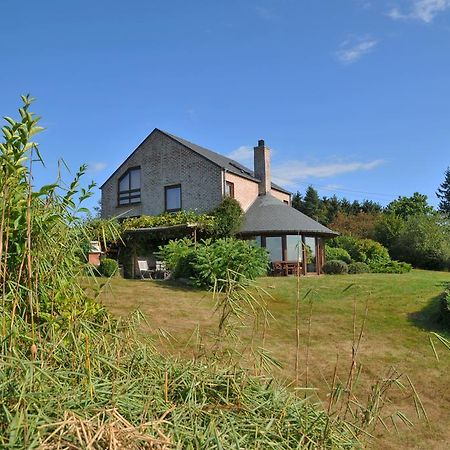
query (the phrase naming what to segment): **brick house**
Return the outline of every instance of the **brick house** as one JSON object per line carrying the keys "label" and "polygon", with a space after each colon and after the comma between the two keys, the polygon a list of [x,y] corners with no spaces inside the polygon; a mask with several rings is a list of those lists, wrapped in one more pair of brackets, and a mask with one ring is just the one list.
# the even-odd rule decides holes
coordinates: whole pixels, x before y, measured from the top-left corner
{"label": "brick house", "polygon": [[151,133],[101,186],[101,205],[102,217],[153,215],[181,210],[194,210],[200,213],[211,211],[228,195],[239,201],[245,213],[241,236],[246,239],[254,239],[269,250],[273,262],[279,270],[288,273],[298,267],[298,261],[311,261],[302,265],[302,273],[319,273],[324,259],[323,237],[335,236],[334,232],[291,207],[291,193],[271,182],[270,169],[270,152],[262,140],[258,141],[258,146],[254,148],[254,171],[229,158],[155,128]]}

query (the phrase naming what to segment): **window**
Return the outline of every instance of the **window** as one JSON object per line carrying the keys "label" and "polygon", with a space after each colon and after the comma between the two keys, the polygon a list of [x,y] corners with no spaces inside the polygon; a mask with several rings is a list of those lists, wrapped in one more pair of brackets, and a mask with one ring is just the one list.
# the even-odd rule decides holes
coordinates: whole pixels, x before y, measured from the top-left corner
{"label": "window", "polygon": [[302,235],[286,235],[286,246],[287,260],[293,262],[302,262],[303,257]]}
{"label": "window", "polygon": [[289,205],[289,201],[287,200],[283,200],[283,203],[287,204],[288,205]]}
{"label": "window", "polygon": [[265,246],[266,248],[269,252],[270,260],[273,261],[281,261],[283,260],[282,251],[283,253],[282,244],[282,237],[280,236],[275,236],[273,237],[266,237],[265,241]]}
{"label": "window", "polygon": [[181,186],[179,183],[178,185],[166,186],[165,189],[165,211],[169,212],[173,212],[181,210]]}
{"label": "window", "polygon": [[119,179],[118,200],[118,205],[126,205],[140,203],[141,199],[141,169],[138,167],[127,169],[124,175]]}
{"label": "window", "polygon": [[225,195],[231,198],[234,198],[234,183],[227,181],[226,180],[225,191]]}

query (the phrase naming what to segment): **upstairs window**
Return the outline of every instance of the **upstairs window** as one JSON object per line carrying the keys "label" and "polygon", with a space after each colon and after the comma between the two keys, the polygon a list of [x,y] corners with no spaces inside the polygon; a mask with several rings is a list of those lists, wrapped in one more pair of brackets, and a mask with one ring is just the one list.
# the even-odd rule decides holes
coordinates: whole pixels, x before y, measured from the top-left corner
{"label": "upstairs window", "polygon": [[177,185],[165,186],[165,211],[170,212],[175,212],[181,210],[181,185],[179,184]]}
{"label": "upstairs window", "polygon": [[227,197],[234,198],[234,183],[227,181],[226,180],[225,190],[225,194]]}
{"label": "upstairs window", "polygon": [[134,168],[131,168],[126,171],[125,174],[120,177],[119,182],[118,202],[119,206],[122,205],[136,204],[141,202],[141,170],[138,166]]}

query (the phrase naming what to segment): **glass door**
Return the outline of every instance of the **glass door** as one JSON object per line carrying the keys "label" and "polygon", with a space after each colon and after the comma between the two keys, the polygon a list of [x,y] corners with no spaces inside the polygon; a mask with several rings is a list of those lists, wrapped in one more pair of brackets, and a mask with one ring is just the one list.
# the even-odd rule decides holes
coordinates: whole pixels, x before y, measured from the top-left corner
{"label": "glass door", "polygon": [[307,273],[317,273],[317,265],[316,242],[316,238],[314,237],[305,237],[305,245],[306,261],[306,265]]}

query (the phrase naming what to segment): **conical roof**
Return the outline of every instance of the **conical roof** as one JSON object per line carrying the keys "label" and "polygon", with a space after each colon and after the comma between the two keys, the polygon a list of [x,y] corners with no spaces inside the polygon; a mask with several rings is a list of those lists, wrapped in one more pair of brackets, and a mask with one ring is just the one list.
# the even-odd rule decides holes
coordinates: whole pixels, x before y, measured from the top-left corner
{"label": "conical roof", "polygon": [[244,216],[243,224],[240,229],[239,233],[243,235],[255,235],[275,233],[286,234],[295,234],[299,233],[310,234],[333,237],[339,234],[329,229],[323,225],[290,206],[279,200],[270,194],[266,194],[258,197],[250,206]]}

